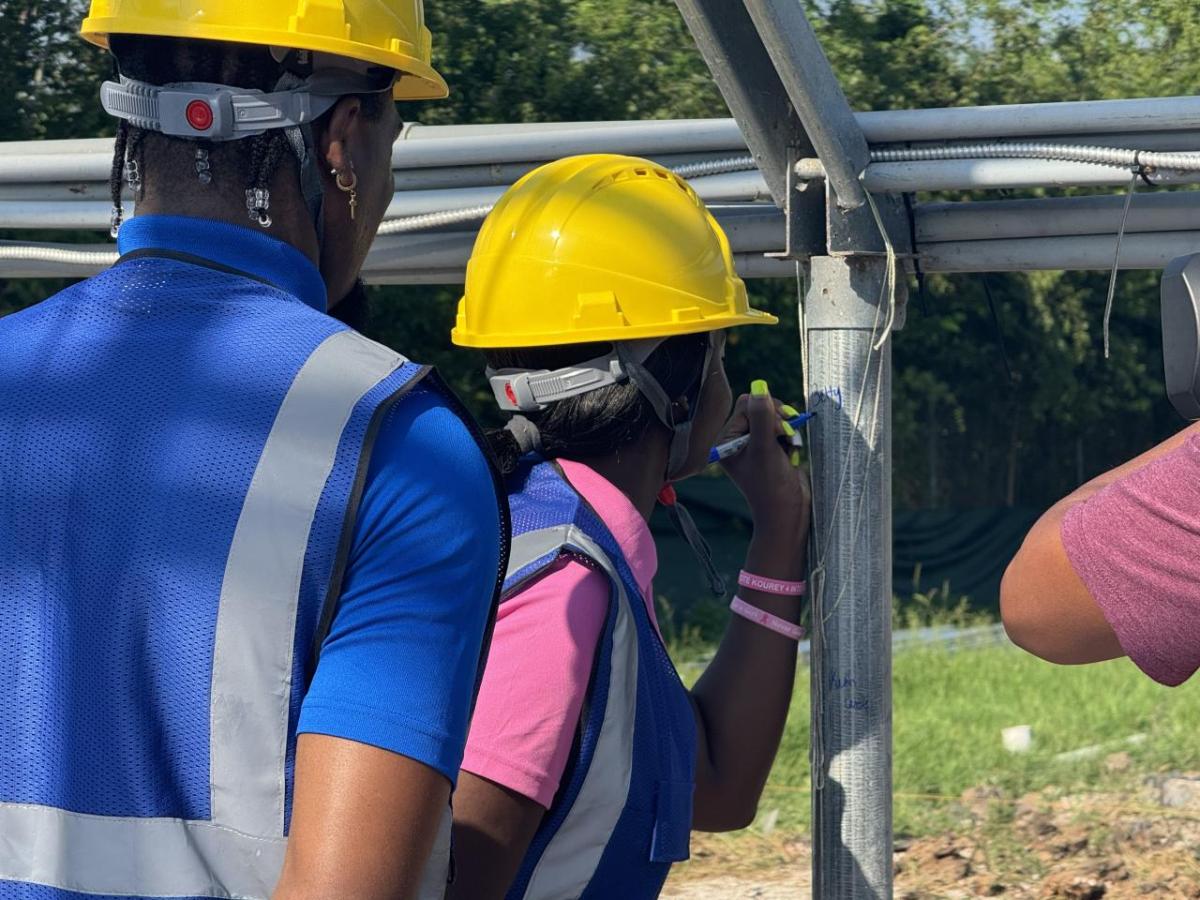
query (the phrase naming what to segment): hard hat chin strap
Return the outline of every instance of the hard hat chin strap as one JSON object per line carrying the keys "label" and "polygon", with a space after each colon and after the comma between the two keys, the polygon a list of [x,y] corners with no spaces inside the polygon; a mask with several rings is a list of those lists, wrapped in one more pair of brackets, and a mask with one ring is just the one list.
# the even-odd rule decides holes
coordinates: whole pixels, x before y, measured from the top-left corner
{"label": "hard hat chin strap", "polygon": [[[667,482],[672,481],[682,474],[687,461],[695,405],[690,405],[684,418],[678,414],[677,406],[664,390],[659,382],[643,364],[645,357],[639,361],[624,342],[619,342],[614,346],[617,357],[630,380],[651,405],[660,421],[671,433],[666,474]],[[711,341],[708,341],[700,389],[703,390],[703,383],[706,378],[711,360]]]}
{"label": "hard hat chin strap", "polygon": [[[322,164],[312,122],[287,127],[283,132],[298,164],[302,196],[315,230],[319,249],[324,246],[324,187],[322,177]],[[305,84],[305,80],[290,72],[285,72],[276,85],[276,90],[302,90]]]}
{"label": "hard hat chin strap", "polygon": [[671,431],[664,487],[658,498],[666,507],[673,525],[684,540],[700,565],[710,589],[715,596],[723,597],[727,588],[726,581],[716,565],[710,547],[687,509],[678,498],[672,483],[684,474],[689,455],[694,419],[710,373],[715,346],[710,334],[707,340],[702,372],[693,402],[688,404],[682,417],[678,413],[678,404],[669,397],[659,382],[646,368],[642,361],[627,355],[622,344],[616,344],[616,352],[630,379],[652,406],[661,422]]}

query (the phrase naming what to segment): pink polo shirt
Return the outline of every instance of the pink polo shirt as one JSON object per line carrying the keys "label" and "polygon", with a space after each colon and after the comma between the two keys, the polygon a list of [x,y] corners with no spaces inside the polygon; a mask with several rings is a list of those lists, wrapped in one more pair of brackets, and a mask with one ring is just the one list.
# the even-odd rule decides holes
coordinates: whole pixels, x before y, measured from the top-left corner
{"label": "pink polo shirt", "polygon": [[[549,809],[559,788],[578,726],[610,600],[608,577],[574,560],[562,559],[531,584],[501,605],[461,769],[506,787]],[[604,521],[618,543],[644,597],[652,621],[657,629],[651,583],[657,568],[656,548],[646,522],[621,490],[586,466],[567,460],[557,460],[568,480]]]}
{"label": "pink polo shirt", "polygon": [[1062,526],[1062,541],[1074,569],[1093,596],[1129,658],[1154,680],[1167,685],[1179,685],[1200,668],[1200,434],[1196,434],[1168,454],[1118,480],[1068,511]]}

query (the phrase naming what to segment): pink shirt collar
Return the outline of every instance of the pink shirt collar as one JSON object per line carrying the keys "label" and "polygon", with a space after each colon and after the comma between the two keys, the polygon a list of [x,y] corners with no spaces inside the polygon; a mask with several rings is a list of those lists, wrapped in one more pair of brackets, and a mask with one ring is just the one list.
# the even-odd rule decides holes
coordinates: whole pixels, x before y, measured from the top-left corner
{"label": "pink shirt collar", "polygon": [[593,508],[613,535],[625,558],[644,597],[649,598],[653,595],[651,585],[657,570],[657,551],[648,524],[625,494],[613,484],[586,465],[566,459],[556,459],[556,463],[560,466],[568,481]]}

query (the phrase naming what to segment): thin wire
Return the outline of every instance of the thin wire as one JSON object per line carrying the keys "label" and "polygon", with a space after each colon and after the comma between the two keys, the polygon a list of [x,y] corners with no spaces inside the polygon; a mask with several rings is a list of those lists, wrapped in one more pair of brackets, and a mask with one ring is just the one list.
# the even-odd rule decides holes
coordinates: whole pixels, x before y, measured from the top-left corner
{"label": "thin wire", "polygon": [[863,191],[870,209],[885,246],[887,265],[887,271],[884,282],[881,287],[880,302],[884,299],[883,291],[887,292],[888,305],[889,311],[883,334],[872,348],[876,353],[880,350],[892,334],[896,313],[896,282],[897,256],[894,244],[888,231],[884,224],[876,202],[869,191]]}
{"label": "thin wire", "polygon": [[1103,321],[1103,332],[1104,356],[1106,360],[1110,358],[1110,321],[1114,303],[1116,286],[1119,270],[1120,252],[1132,201],[1137,189],[1137,185],[1143,167],[1139,166],[1133,173],[1126,196],[1122,215],[1117,235],[1112,271],[1110,277]]}

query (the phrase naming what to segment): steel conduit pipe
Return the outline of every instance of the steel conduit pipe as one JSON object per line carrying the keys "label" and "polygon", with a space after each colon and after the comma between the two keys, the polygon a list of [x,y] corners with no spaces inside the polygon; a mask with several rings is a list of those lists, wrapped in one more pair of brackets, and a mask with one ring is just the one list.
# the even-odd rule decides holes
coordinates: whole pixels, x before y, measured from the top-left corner
{"label": "steel conduit pipe", "polygon": [[[1132,175],[1128,170],[1079,162],[1012,159],[965,160],[875,163],[867,167],[864,184],[870,192],[894,194],[943,191],[1054,188],[1085,186],[1127,186]],[[1148,176],[1155,184],[1181,184],[1200,183],[1200,173],[1160,172]],[[804,178],[822,177],[812,160],[802,160],[797,173]]]}
{"label": "steel conduit pipe", "polygon": [[[996,240],[932,243],[920,246],[921,267],[925,272],[993,272],[1047,270],[1109,270],[1113,265],[1116,237],[1114,233],[1111,239],[1103,240],[1094,235],[1078,235]],[[1121,269],[1160,269],[1175,258],[1200,251],[1200,231],[1126,233],[1121,245],[1119,265]]]}
{"label": "steel conduit pipe", "polygon": [[[1026,199],[962,203],[946,202],[918,204],[915,209],[917,242],[921,247],[933,243],[1080,235],[1115,236],[1119,228],[1125,200],[1124,195]],[[1126,233],[1190,231],[1200,228],[1200,192],[1138,193],[1133,198],[1125,228]]]}

